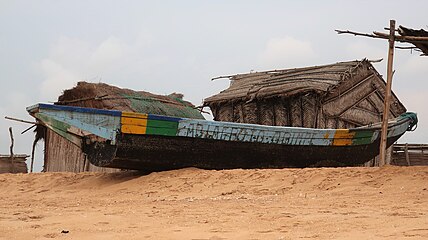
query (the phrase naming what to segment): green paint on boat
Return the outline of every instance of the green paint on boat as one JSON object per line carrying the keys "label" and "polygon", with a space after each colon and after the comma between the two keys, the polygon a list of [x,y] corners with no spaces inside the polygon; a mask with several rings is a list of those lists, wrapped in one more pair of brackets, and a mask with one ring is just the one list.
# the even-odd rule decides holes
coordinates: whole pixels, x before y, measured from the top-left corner
{"label": "green paint on boat", "polygon": [[150,134],[168,136],[176,136],[178,127],[178,122],[174,122],[159,120],[148,120],[147,124],[146,133],[146,134]]}
{"label": "green paint on boat", "polygon": [[370,144],[372,139],[373,133],[373,131],[362,130],[360,131],[355,131],[355,134],[353,138],[352,145],[359,145],[366,144]]}

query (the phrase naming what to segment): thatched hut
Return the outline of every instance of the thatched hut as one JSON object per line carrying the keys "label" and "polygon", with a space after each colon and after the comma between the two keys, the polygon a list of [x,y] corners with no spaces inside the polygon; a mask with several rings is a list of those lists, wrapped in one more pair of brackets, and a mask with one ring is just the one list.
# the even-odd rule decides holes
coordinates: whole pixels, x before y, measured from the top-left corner
{"label": "thatched hut", "polygon": [[[270,125],[318,128],[351,128],[381,121],[383,113],[383,104],[386,85],[382,77],[375,69],[369,60],[364,59],[360,61],[341,62],[328,65],[250,73],[225,76],[231,80],[230,88],[204,100],[204,106],[209,106],[212,111],[215,120],[222,121]],[[394,118],[407,110],[393,93],[389,115]]]}
{"label": "thatched hut", "polygon": [[[158,95],[143,91],[135,91],[128,89],[124,89],[102,83],[95,83],[79,82],[76,87],[64,91],[55,104],[103,109],[156,114],[180,117],[203,119],[201,113],[189,102],[183,100],[183,95],[175,93],[166,96],[162,95]],[[53,131],[44,127],[40,126],[37,129],[37,134],[36,138],[43,138],[45,151],[44,162],[44,170],[49,172],[56,171],[80,172],[87,171],[95,171],[110,172],[119,171],[116,169],[97,167],[89,163],[80,148],[62,137]]]}

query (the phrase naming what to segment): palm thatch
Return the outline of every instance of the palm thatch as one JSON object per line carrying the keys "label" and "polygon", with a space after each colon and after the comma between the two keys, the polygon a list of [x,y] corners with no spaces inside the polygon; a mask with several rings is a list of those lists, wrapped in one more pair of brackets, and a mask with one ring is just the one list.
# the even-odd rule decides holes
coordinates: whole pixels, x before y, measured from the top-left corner
{"label": "palm thatch", "polygon": [[[428,37],[428,32],[422,29],[418,30],[410,29],[412,28],[407,28],[403,26],[400,25],[398,29],[398,31],[401,36],[410,37]],[[428,54],[428,40],[421,41],[409,40],[408,42],[412,44],[423,52],[423,55],[427,56]]]}
{"label": "palm thatch", "polygon": [[143,91],[136,91],[117,87],[103,83],[98,83],[78,82],[74,88],[66,90],[63,93],[55,104],[105,109],[135,112],[155,114],[189,118],[204,119],[200,112],[189,102],[183,100],[183,95],[175,93],[168,95],[158,95]]}

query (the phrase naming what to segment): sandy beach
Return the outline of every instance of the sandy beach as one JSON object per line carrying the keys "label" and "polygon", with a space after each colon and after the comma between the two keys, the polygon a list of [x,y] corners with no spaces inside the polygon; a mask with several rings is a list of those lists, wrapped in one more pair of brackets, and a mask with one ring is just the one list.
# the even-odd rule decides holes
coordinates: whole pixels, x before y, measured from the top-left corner
{"label": "sandy beach", "polygon": [[211,171],[194,168],[146,174],[124,172],[111,174],[99,173],[58,173],[0,174],[0,239],[428,239],[428,167],[384,167],[380,168],[342,168],[296,169],[233,170]]}

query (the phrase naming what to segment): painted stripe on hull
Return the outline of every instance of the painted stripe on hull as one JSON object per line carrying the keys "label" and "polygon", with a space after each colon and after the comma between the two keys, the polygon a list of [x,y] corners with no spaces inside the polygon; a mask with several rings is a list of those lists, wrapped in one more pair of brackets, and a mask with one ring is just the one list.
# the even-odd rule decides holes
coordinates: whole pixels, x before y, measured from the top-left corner
{"label": "painted stripe on hull", "polygon": [[[365,128],[355,129],[316,129],[292,127],[270,126],[224,122],[217,122],[202,120],[180,118],[148,114],[91,109],[76,107],[39,104],[27,109],[37,117],[38,113],[48,116],[56,121],[49,121],[47,124],[62,122],[106,139],[111,140],[111,144],[114,144],[118,133],[142,135],[141,134],[179,137],[200,138],[226,141],[249,142],[288,145],[319,146],[348,146],[370,144],[377,140],[379,136],[379,129],[369,129]],[[388,133],[388,137],[398,136],[404,133],[409,126],[409,118],[399,118],[393,121],[396,125],[390,127]],[[45,122],[48,120],[38,118]],[[401,124],[398,124],[400,119]]]}

